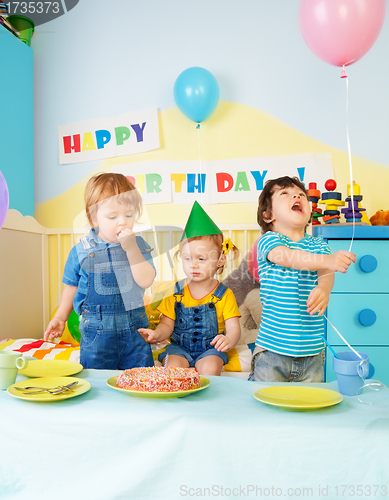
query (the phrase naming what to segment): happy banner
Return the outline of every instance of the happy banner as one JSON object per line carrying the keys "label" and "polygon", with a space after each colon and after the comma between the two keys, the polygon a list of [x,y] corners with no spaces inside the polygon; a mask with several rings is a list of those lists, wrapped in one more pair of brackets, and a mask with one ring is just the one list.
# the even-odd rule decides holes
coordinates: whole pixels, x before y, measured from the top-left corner
{"label": "happy banner", "polygon": [[102,159],[144,152],[159,148],[159,133],[157,109],[151,109],[110,117],[58,126],[59,160],[60,164],[76,163]]}
{"label": "happy banner", "polygon": [[194,162],[196,161],[168,161],[137,163],[117,165],[112,167],[112,172],[122,173],[128,177],[140,191],[144,204],[164,203],[191,204],[196,200],[203,204],[257,202],[260,193],[267,180],[287,175],[297,177],[304,182],[307,188],[310,182],[316,182],[319,190],[323,191],[326,180],[334,176],[330,153],[320,153],[290,156]]}

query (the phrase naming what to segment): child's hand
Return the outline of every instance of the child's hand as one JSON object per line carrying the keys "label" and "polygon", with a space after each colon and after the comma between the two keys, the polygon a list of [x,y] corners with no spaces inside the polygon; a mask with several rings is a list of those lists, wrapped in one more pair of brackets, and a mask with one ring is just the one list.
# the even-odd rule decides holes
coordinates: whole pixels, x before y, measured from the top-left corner
{"label": "child's hand", "polygon": [[223,352],[228,352],[233,348],[235,344],[225,335],[219,334],[209,343],[214,346],[216,350]]}
{"label": "child's hand", "polygon": [[328,268],[332,271],[346,273],[349,266],[352,262],[356,263],[356,255],[348,251],[341,250],[329,256],[329,264]]}
{"label": "child's hand", "polygon": [[319,286],[316,286],[310,293],[307,302],[307,312],[312,315],[318,312],[318,316],[323,315],[328,304],[329,300],[329,296],[328,292]]}
{"label": "child's hand", "polygon": [[135,233],[131,230],[127,228],[125,228],[119,233],[118,237],[118,241],[125,252],[129,251],[136,246],[136,238]]}
{"label": "child's hand", "polygon": [[53,318],[49,323],[47,328],[44,334],[44,341],[45,341],[59,337],[62,335],[65,328],[65,321],[61,320],[62,319]]}
{"label": "child's hand", "polygon": [[154,344],[159,342],[159,340],[156,335],[155,330],[143,328],[141,328],[137,330],[147,343],[151,343]]}

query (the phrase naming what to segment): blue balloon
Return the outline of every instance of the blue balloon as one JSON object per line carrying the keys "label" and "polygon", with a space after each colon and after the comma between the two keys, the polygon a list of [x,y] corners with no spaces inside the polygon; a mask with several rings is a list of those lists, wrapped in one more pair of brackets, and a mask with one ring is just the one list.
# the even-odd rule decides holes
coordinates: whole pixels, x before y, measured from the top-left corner
{"label": "blue balloon", "polygon": [[218,102],[219,96],[219,87],[217,81],[210,71],[200,67],[192,67],[183,71],[176,80],[174,87],[174,98],[177,105],[183,114],[196,123],[202,122],[210,116],[214,110]]}

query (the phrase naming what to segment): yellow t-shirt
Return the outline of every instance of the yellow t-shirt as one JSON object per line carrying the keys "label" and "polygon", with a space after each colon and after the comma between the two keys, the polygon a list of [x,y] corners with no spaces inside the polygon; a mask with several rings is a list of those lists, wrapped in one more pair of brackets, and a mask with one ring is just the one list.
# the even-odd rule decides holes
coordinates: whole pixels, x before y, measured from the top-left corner
{"label": "yellow t-shirt", "polygon": [[[236,301],[235,297],[231,289],[227,289],[221,300],[215,302],[218,325],[218,334],[223,333],[225,329],[225,320],[235,317],[241,317]],[[175,321],[176,317],[175,310],[175,299],[173,289],[169,289],[168,295],[166,295],[157,309],[162,314]],[[214,289],[209,294],[198,300],[194,299],[191,295],[188,287],[185,283],[183,290],[183,295],[182,302],[185,307],[193,307],[211,302],[212,295],[219,283],[218,283]]]}

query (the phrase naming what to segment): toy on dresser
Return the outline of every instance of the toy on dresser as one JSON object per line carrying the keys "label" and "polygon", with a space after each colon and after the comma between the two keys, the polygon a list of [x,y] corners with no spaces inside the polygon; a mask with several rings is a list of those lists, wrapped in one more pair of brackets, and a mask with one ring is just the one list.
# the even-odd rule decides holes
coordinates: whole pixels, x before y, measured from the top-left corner
{"label": "toy on dresser", "polygon": [[360,186],[353,181],[353,185],[352,194],[351,193],[351,188],[349,184],[347,187],[347,196],[346,200],[348,203],[348,207],[342,209],[342,213],[343,213],[347,223],[353,223],[353,222],[357,223],[362,221],[363,215],[361,212],[367,210],[361,207],[360,208],[360,203],[363,198],[360,192]]}
{"label": "toy on dresser", "polygon": [[383,211],[385,210],[378,210],[374,215],[370,217],[370,221],[371,225],[376,226],[384,226],[389,225],[389,210]]}
{"label": "toy on dresser", "polygon": [[319,190],[317,188],[317,184],[313,182],[309,183],[308,196],[308,198],[312,205],[312,225],[320,225],[321,223],[319,219],[325,215],[322,213],[322,209],[318,208],[318,202],[320,199],[321,194]]}
{"label": "toy on dresser", "polygon": [[335,192],[337,185],[336,181],[332,179],[328,179],[325,183],[325,189],[327,189],[327,192],[323,192],[321,198],[318,202],[320,204],[324,204],[326,205],[325,209],[323,213],[324,214],[323,221],[327,224],[339,223],[340,219],[340,214],[339,207],[344,206],[346,202],[342,201],[342,196],[340,192]]}
{"label": "toy on dresser", "polygon": [[[352,186],[353,188],[351,193],[351,186],[347,184],[347,196],[346,200],[342,202],[342,194],[335,191],[337,185],[336,181],[332,179],[328,179],[325,183],[326,192],[321,193],[317,188],[316,183],[309,183],[308,196],[309,200],[312,204],[312,226],[321,224],[320,217],[327,224],[340,223],[341,211],[345,218],[345,223],[364,223],[371,224],[365,212],[361,205],[362,198],[360,186],[353,181]],[[325,209],[323,212],[318,206],[318,204],[325,204]],[[342,208],[340,213],[339,208],[345,206],[345,201],[347,202],[347,207]]]}

